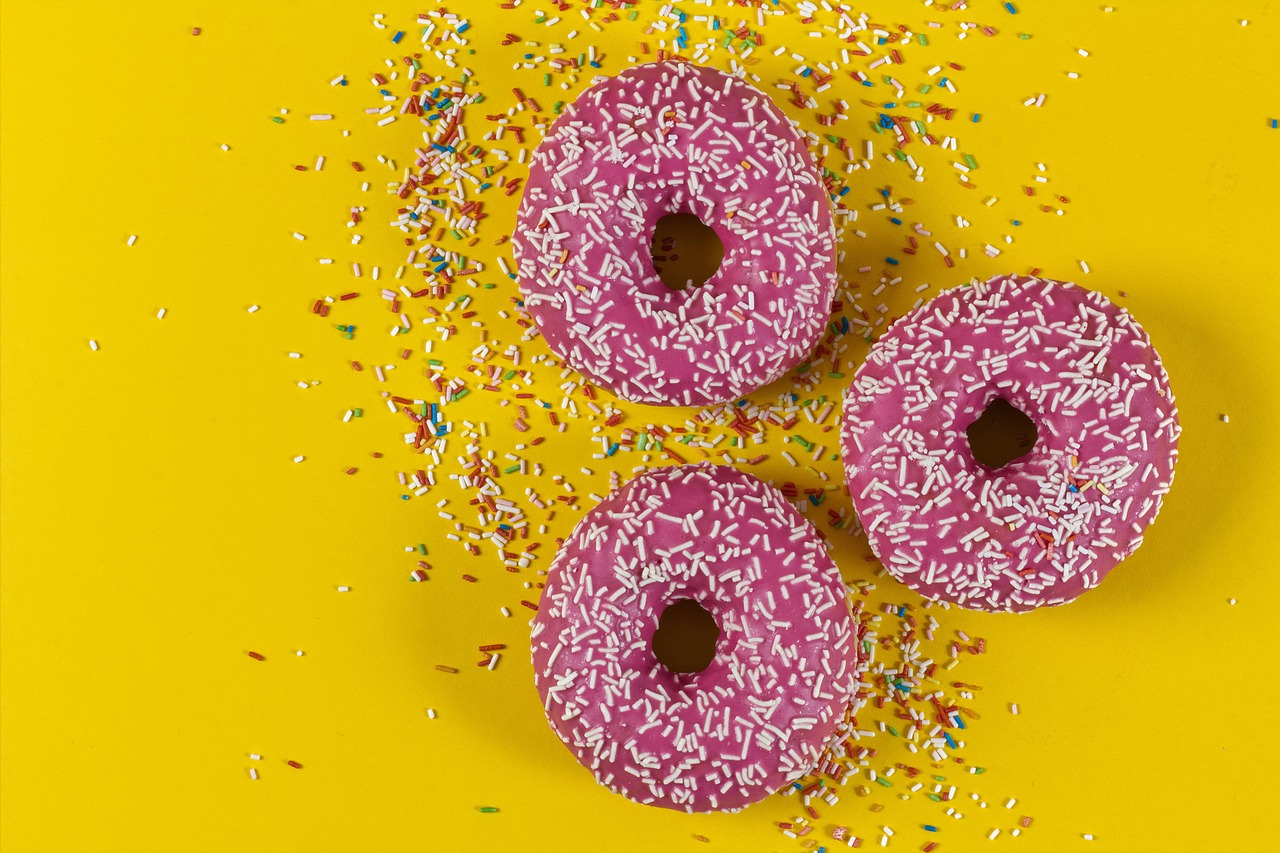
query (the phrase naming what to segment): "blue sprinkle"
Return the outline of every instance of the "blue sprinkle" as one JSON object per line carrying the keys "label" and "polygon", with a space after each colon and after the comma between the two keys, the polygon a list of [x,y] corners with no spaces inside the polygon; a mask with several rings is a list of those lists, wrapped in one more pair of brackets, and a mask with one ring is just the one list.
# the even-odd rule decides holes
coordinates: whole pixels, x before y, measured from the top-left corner
{"label": "blue sprinkle", "polygon": [[1080,492],[1079,491],[1078,487],[1074,485],[1069,485],[1068,488],[1069,492],[1076,493]]}
{"label": "blue sprinkle", "polygon": [[897,265],[900,263],[897,259],[890,257],[886,257],[886,262],[892,265]]}
{"label": "blue sprinkle", "polygon": [[615,442],[610,447],[606,454],[606,456],[610,457],[615,454],[619,447],[619,443]]}
{"label": "blue sprinkle", "polygon": [[945,731],[944,730],[943,735],[945,740],[951,748],[955,749],[957,747],[956,743],[950,735],[950,734]]}
{"label": "blue sprinkle", "polygon": [[1010,2],[1004,2],[1004,8],[1011,14],[1017,14],[1017,10],[1015,6]]}
{"label": "blue sprinkle", "polygon": [[1015,227],[1020,225],[1021,224],[1020,220],[1014,220],[1012,223]]}
{"label": "blue sprinkle", "polygon": [[865,80],[860,83],[865,87],[872,87],[875,85],[869,80]]}
{"label": "blue sprinkle", "polygon": [[924,830],[931,832],[937,832],[938,830],[936,826],[932,825],[924,825]]}
{"label": "blue sprinkle", "polygon": [[447,265],[447,261],[440,264],[432,271],[438,273],[446,269],[448,264]]}
{"label": "blue sprinkle", "polygon": [[972,123],[978,123],[981,118],[981,114],[975,113],[972,117]]}
{"label": "blue sprinkle", "polygon": [[1273,130],[1280,126],[1280,120],[1275,119],[1271,119],[1270,126]]}
{"label": "blue sprinkle", "polygon": [[902,220],[895,217],[891,217],[890,220],[893,224],[898,225],[902,225]]}
{"label": "blue sprinkle", "polygon": [[470,28],[470,22],[463,24],[456,28],[456,32],[460,35],[465,32]]}
{"label": "blue sprinkle", "polygon": [[397,44],[400,42],[404,34],[403,31],[397,31],[395,35],[393,36],[392,41]]}
{"label": "blue sprinkle", "polygon": [[887,189],[880,189],[879,192],[883,197],[888,198],[890,195],[890,191]]}
{"label": "blue sprinkle", "polygon": [[385,96],[391,96],[391,94],[388,90],[384,89],[379,89],[379,93]]}

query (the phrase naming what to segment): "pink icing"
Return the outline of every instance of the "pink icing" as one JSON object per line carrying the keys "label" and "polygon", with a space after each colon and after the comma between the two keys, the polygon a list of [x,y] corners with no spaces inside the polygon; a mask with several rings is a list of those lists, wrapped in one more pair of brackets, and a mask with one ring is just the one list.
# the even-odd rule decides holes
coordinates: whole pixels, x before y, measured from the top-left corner
{"label": "pink icing", "polygon": [[[858,370],[845,399],[844,458],[852,499],[873,551],[892,574],[925,596],[989,611],[1024,611],[1074,600],[1138,547],[1172,481],[1180,427],[1167,375],[1145,331],[1124,311],[1099,294],[1069,284],[1014,275],[948,291],[893,323]],[[1039,433],[1031,453],[994,470],[973,459],[965,430],[995,398],[1002,398],[1031,418]]]}
{"label": "pink icing", "polygon": [[[733,469],[704,463],[645,471],[608,496],[577,525],[553,561],[532,628],[532,658],[536,685],[552,728],[601,784],[635,801],[693,812],[736,810],[763,798],[809,771],[848,710],[866,660],[860,656],[846,591],[836,567],[814,530],[774,487]],[[714,661],[700,673],[672,673],[657,660],[650,645],[664,607],[681,599],[693,599],[712,614],[720,630]]]}
{"label": "pink icing", "polygon": [[[765,94],[732,75],[684,62],[666,61],[633,67],[588,89],[559,117],[534,154],[513,240],[521,287],[528,308],[549,345],[571,366],[629,401],[675,405],[699,405],[731,401],[770,382],[804,359],[823,333],[836,283],[834,226],[829,201],[802,137]],[[693,213],[714,230],[726,249],[722,265],[704,286],[682,290],[668,289],[655,271],[648,246],[658,220],[669,213]]]}

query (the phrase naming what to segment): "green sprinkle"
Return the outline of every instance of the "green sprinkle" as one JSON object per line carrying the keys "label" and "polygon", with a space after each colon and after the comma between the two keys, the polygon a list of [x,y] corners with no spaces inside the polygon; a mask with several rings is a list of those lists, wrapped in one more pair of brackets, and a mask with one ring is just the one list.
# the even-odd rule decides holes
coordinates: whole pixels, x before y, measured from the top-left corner
{"label": "green sprinkle", "polygon": [[942,798],[935,794],[927,794],[928,798],[935,802],[942,802]]}
{"label": "green sprinkle", "polygon": [[891,787],[891,783],[886,779],[882,777],[877,777],[876,782],[886,788]]}
{"label": "green sprinkle", "polygon": [[362,417],[362,408],[355,408],[353,411],[353,417]]}
{"label": "green sprinkle", "polygon": [[276,123],[280,124],[284,124],[284,118],[277,116],[271,118],[271,120]]}
{"label": "green sprinkle", "polygon": [[427,553],[427,549],[425,544],[421,543],[417,546],[420,553],[425,556]]}
{"label": "green sprinkle", "polygon": [[918,39],[919,43],[923,46],[927,46],[928,42],[927,37],[922,33],[918,35]]}
{"label": "green sprinkle", "polygon": [[478,811],[482,813],[496,813],[500,811],[497,807],[487,806],[479,807]]}
{"label": "green sprinkle", "polygon": [[972,156],[968,154],[964,154],[964,158],[970,169],[977,169],[978,165]]}
{"label": "green sprinkle", "polygon": [[517,371],[511,369],[505,373],[503,377],[504,381],[509,381],[517,375]]}
{"label": "green sprinkle", "polygon": [[521,469],[519,464],[515,464],[504,469],[504,474],[512,474],[517,472]]}
{"label": "green sprinkle", "polygon": [[427,361],[429,365],[434,366],[442,366],[442,361],[435,359],[428,359]]}
{"label": "green sprinkle", "polygon": [[897,730],[892,726],[886,725],[886,728],[891,735],[895,737],[899,737],[900,736]]}
{"label": "green sprinkle", "polygon": [[454,394],[451,398],[451,400],[459,400],[466,396],[470,393],[470,389],[466,389],[464,388]]}

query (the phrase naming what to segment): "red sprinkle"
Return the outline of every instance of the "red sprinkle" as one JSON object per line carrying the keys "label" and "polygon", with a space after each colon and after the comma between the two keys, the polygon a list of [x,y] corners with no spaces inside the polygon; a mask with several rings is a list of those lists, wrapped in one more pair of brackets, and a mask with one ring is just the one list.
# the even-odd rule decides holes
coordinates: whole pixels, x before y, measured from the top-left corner
{"label": "red sprinkle", "polygon": [[304,766],[299,763],[299,762],[292,760],[287,761],[288,766],[292,767],[296,769],[300,769]]}
{"label": "red sprinkle", "polygon": [[248,651],[247,654],[250,657],[256,660],[261,661],[265,660],[265,656],[255,651]]}

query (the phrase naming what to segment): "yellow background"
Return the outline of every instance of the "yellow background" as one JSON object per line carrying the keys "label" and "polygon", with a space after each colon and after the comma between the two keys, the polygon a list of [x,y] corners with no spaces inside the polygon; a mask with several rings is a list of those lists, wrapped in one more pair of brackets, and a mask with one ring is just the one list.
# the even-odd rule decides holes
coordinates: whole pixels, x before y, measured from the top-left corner
{"label": "yellow background", "polygon": [[[597,788],[548,730],[531,683],[523,584],[537,578],[461,552],[434,504],[468,517],[464,493],[447,481],[425,498],[402,501],[394,472],[417,467],[378,391],[423,396],[420,331],[396,381],[382,387],[346,362],[390,363],[398,350],[367,269],[394,270],[405,255],[376,153],[407,163],[416,137],[409,121],[377,128],[368,77],[393,55],[392,28],[414,41],[413,13],[433,4],[5,2],[3,24],[3,648],[0,845],[7,851],[150,850],[800,850],[770,824],[795,815],[795,801],[775,797],[741,814],[692,817],[636,806]],[[1018,2],[1019,14],[976,0],[963,13],[881,1],[871,20],[908,23],[932,43],[905,49],[909,86],[933,63],[961,62],[952,128],[980,166],[968,191],[935,149],[923,184],[886,161],[848,177],[866,240],[846,235],[850,281],[869,290],[905,235],[869,208],[880,185],[917,200],[906,216],[975,255],[949,271],[930,248],[900,267],[905,283],[864,304],[905,311],[921,281],[939,287],[1031,266],[1118,297],[1148,329],[1172,377],[1185,429],[1176,483],[1144,547],[1101,587],[1070,606],[1017,618],[943,612],[943,627],[986,637],[989,651],[955,673],[980,686],[965,755],[988,768],[959,822],[925,799],[879,798],[881,814],[849,793],[818,825],[847,824],[877,848],[881,824],[896,830],[889,849],[919,850],[923,823],[942,823],[941,853],[1015,844],[1025,850],[1105,849],[1114,851],[1275,849],[1277,660],[1276,341],[1280,132],[1274,56],[1280,35],[1274,3],[1132,2]],[[507,31],[546,45],[574,25],[606,54],[604,72],[622,70],[662,3],[642,3],[641,20],[589,29],[577,2],[554,29],[535,24],[536,1],[506,12],[493,0],[455,0],[473,22],[468,65],[502,111],[515,84],[545,101],[541,70],[512,72],[517,49],[498,46]],[[569,478],[587,509],[609,484],[583,419],[527,457]],[[835,38],[809,39],[795,15],[769,20],[753,71],[769,86],[799,65],[771,50],[784,43],[815,61],[834,57]],[[494,426],[484,446],[501,454],[516,440],[496,395],[471,394],[450,416]],[[889,87],[858,88],[846,78],[832,93],[852,104],[841,132],[859,145]],[[497,273],[475,304],[494,339],[518,341],[518,327],[496,315],[516,289]],[[361,325],[354,342],[308,312],[312,299],[353,288],[365,295],[329,319]],[[775,430],[757,475],[820,486],[815,469],[790,469]],[[1042,162],[1065,216],[1042,215],[1021,193]],[[481,247],[511,227],[516,199],[491,194]],[[872,576],[862,542],[839,537],[837,557],[850,580]],[[540,569],[578,514],[563,510],[541,536]],[[475,341],[469,329],[440,355],[458,376]],[[363,244],[351,247],[345,221],[351,204],[366,204]],[[428,543],[432,580],[409,584],[416,543]],[[479,643],[508,645],[495,672],[475,668]],[[1036,818],[1020,839],[985,837],[1023,812]],[[678,414],[627,406],[628,424],[680,421]],[[956,39],[958,19],[998,26],[999,36]],[[534,389],[557,401],[558,369],[542,368]],[[1017,238],[997,260],[974,250],[1009,233]],[[485,106],[467,111],[472,140],[486,132]],[[917,600],[885,578],[878,593]],[[392,30],[373,29],[371,11],[384,11]],[[293,171],[324,154],[324,171]],[[838,462],[816,466],[838,482]]]}

